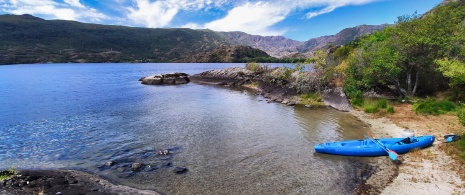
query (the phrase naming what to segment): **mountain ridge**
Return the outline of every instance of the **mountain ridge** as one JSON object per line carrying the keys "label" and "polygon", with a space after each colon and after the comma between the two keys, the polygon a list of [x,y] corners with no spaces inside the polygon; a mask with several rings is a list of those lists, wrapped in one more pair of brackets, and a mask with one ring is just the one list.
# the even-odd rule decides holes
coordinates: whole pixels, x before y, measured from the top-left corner
{"label": "mountain ridge", "polygon": [[[0,15],[0,64],[37,63],[51,62],[55,63],[62,62],[185,62],[191,59],[203,59],[200,55],[224,46],[248,46],[265,52],[274,58],[283,58],[299,56],[304,57],[311,56],[312,51],[323,48],[329,44],[344,44],[359,36],[370,33],[374,30],[384,28],[380,25],[363,25],[346,29],[335,35],[324,36],[304,41],[298,41],[279,36],[268,36],[252,35],[242,32],[217,32],[206,29],[198,30],[183,28],[158,28],[154,29],[148,28],[94,24],[63,20],[47,20],[27,14],[23,15],[8,15]],[[241,53],[252,51],[246,47],[237,47],[245,50]],[[264,57],[260,52],[251,52],[259,57]],[[250,61],[255,56],[247,56],[246,60]],[[228,59],[237,62],[245,59]]]}

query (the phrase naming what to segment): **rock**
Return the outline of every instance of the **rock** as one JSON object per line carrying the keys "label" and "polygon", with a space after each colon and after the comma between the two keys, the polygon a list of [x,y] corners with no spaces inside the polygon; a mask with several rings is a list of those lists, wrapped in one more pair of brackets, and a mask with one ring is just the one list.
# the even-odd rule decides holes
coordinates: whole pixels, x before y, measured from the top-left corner
{"label": "rock", "polygon": [[294,101],[290,101],[285,105],[290,106],[295,106],[296,104],[296,102]]}
{"label": "rock", "polygon": [[131,169],[134,171],[138,171],[143,165],[142,163],[134,163],[131,165]]}
{"label": "rock", "polygon": [[187,172],[188,170],[188,169],[184,167],[178,167],[180,166],[176,167],[175,166],[174,172],[177,174],[183,174]]}
{"label": "rock", "polygon": [[323,91],[323,100],[325,103],[327,105],[337,110],[344,111],[348,111],[353,110],[353,109],[342,88],[338,87],[337,88],[329,89]]}
{"label": "rock", "polygon": [[110,166],[114,165],[114,161],[109,161],[105,163],[106,166]]}
{"label": "rock", "polygon": [[190,82],[189,75],[185,73],[171,73],[167,74],[161,74],[144,77],[138,80],[141,81],[141,84],[152,85],[169,85],[186,84]]}
{"label": "rock", "polygon": [[156,153],[159,155],[166,155],[170,154],[169,150],[161,150]]}

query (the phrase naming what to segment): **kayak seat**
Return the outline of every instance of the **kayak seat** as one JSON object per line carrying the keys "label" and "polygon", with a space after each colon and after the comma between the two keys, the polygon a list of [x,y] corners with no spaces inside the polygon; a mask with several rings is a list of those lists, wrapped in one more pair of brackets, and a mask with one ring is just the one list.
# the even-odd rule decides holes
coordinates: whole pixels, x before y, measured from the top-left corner
{"label": "kayak seat", "polygon": [[409,137],[406,138],[401,140],[395,143],[399,144],[397,145],[409,144],[414,143],[419,141],[417,139],[413,139]]}

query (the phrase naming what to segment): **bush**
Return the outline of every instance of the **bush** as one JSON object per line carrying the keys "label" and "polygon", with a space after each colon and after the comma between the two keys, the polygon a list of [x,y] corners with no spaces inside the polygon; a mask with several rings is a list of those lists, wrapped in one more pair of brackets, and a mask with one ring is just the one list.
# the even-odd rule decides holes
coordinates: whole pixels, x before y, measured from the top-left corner
{"label": "bush", "polygon": [[441,114],[455,110],[455,105],[451,102],[447,100],[442,101],[438,101],[434,99],[430,98],[425,99],[427,100],[417,102],[413,105],[413,109],[417,114],[436,115],[436,116]]}
{"label": "bush", "polygon": [[388,104],[388,103],[387,99],[383,98],[381,100],[380,98],[377,102],[378,107],[381,108],[387,108]]}
{"label": "bush", "polygon": [[245,67],[248,70],[258,72],[262,71],[263,69],[260,65],[259,63],[247,63]]}
{"label": "bush", "polygon": [[459,121],[464,127],[465,125],[465,106],[463,106],[457,111],[457,115],[459,119]]}
{"label": "bush", "polygon": [[355,97],[357,98],[352,98],[350,101],[352,105],[361,107],[361,105],[362,107],[364,103],[364,99],[362,98]]}
{"label": "bush", "polygon": [[368,113],[375,113],[379,112],[379,107],[376,101],[375,103],[370,101],[369,101],[367,102],[363,105],[363,107],[365,112]]}
{"label": "bush", "polygon": [[393,112],[394,114],[394,107],[391,105],[387,105],[386,110],[387,112],[392,114]]}

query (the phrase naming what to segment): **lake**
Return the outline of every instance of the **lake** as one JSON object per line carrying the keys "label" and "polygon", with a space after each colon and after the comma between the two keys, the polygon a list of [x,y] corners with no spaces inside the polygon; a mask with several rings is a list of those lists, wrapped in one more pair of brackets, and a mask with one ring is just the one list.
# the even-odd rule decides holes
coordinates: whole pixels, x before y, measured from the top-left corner
{"label": "lake", "polygon": [[[371,130],[350,113],[340,112],[329,108],[309,109],[303,106],[290,107],[279,103],[267,103],[264,98],[247,89],[196,84],[192,83],[174,86],[152,86],[139,84],[138,78],[160,73],[181,72],[191,74],[234,66],[246,66],[244,64],[41,64],[0,66],[0,169],[8,169],[11,165],[18,169],[73,169],[84,170],[101,176],[115,183],[143,189],[149,189],[168,194],[350,194],[362,178],[367,166],[364,158],[334,156],[314,153],[313,145],[327,141],[361,138]],[[142,163],[142,167],[136,172],[130,170],[133,162]],[[189,170],[182,174],[175,173],[176,167],[183,167]],[[115,162],[111,167],[105,165],[108,161]],[[165,150],[170,154],[157,154]]]}

